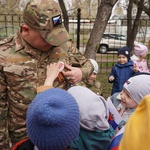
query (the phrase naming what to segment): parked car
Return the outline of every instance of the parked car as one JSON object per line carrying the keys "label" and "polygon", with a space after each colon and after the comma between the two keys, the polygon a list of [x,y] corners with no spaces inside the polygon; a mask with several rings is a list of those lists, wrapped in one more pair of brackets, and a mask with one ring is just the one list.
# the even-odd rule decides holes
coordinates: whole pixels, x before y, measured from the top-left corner
{"label": "parked car", "polygon": [[96,52],[101,53],[106,53],[108,51],[116,51],[120,48],[124,46],[126,46],[127,38],[126,36],[119,34],[103,34],[102,40],[101,40],[98,51]]}

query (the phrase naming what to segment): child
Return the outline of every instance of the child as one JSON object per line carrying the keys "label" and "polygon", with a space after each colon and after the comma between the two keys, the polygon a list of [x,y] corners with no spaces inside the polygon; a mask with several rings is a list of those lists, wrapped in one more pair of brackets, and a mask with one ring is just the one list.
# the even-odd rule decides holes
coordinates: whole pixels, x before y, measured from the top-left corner
{"label": "child", "polygon": [[111,139],[114,134],[114,132],[113,128],[109,125],[108,120],[108,110],[107,106],[106,101],[103,97],[99,96],[89,89],[85,87],[81,86],[73,86],[75,87],[71,87],[68,91],[75,99],[77,102],[79,107],[80,117],[80,131],[78,137],[72,142],[71,147],[74,150],[106,150],[111,141]]}
{"label": "child", "polygon": [[[150,93],[150,74],[140,74],[138,75],[137,75],[128,79],[124,85],[123,89],[120,94],[121,102],[117,107],[117,111],[118,110],[120,115],[123,119],[126,123],[127,122],[132,113],[133,113],[143,97]],[[121,129],[114,138],[109,147],[108,150],[113,150],[114,147],[116,149],[114,150],[118,150],[118,148],[121,138],[122,138],[125,127],[124,125],[123,129]],[[119,98],[118,96],[117,98]]]}
{"label": "child", "polygon": [[53,83],[57,76],[60,71],[58,68],[60,64],[58,63],[54,63],[47,66],[47,78],[46,78],[44,86],[41,86],[37,88],[38,95],[37,93],[37,95],[29,106],[27,113],[26,120],[27,128],[27,132],[29,139],[28,138],[23,140],[19,142],[14,146],[12,150],[65,150],[69,150],[69,146],[72,141],[78,136],[79,132],[79,110],[78,105],[72,95],[67,92],[67,91],[57,88],[53,88]]}
{"label": "child", "polygon": [[135,55],[139,58],[135,61],[133,62],[135,63],[137,67],[140,72],[150,72],[148,68],[146,59],[145,59],[148,53],[148,49],[145,45],[137,44],[134,46],[134,51]]}
{"label": "child", "polygon": [[94,69],[91,75],[83,81],[75,85],[77,85],[84,86],[88,88],[94,92],[98,95],[101,95],[101,91],[102,91],[101,87],[101,83],[98,81],[96,79],[99,69],[98,63],[93,59],[89,59],[91,62],[94,68]]}
{"label": "child", "polygon": [[149,148],[150,136],[149,132],[150,134],[150,94],[149,94],[142,99],[134,113],[132,114],[128,121],[126,125],[125,131],[119,146],[119,150],[148,150]]}
{"label": "child", "polygon": [[126,81],[123,87],[123,89],[120,94],[120,98],[121,102],[117,107],[117,109],[119,113],[126,122],[130,116],[135,110],[135,109],[138,105],[143,97],[148,94],[150,93],[150,74],[140,74],[133,77],[132,77]]}
{"label": "child", "polygon": [[120,92],[122,90],[123,86],[123,85],[127,80],[128,79],[136,73],[134,72],[138,72],[137,68],[136,67],[130,59],[130,54],[131,48],[130,48],[126,46],[118,50],[118,60],[117,64],[113,67],[110,74],[108,78],[108,82],[111,83],[113,83],[113,86],[111,94],[112,95],[117,92]]}

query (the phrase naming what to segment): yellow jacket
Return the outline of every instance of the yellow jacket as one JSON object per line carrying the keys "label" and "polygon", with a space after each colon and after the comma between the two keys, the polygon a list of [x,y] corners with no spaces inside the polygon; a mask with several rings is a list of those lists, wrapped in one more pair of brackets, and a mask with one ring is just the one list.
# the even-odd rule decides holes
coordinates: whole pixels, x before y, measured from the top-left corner
{"label": "yellow jacket", "polygon": [[119,146],[119,150],[149,150],[150,148],[150,94],[147,94],[142,100],[136,109],[130,117],[126,125],[126,126],[123,137],[121,141]]}

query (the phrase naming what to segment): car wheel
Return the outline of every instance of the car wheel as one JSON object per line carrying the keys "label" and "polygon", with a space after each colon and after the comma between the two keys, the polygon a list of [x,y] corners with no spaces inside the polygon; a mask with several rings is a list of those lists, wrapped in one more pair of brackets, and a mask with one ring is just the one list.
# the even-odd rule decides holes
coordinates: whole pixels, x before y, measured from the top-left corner
{"label": "car wheel", "polygon": [[106,45],[100,45],[99,48],[98,53],[102,53],[103,54],[107,52],[108,48],[108,46]]}

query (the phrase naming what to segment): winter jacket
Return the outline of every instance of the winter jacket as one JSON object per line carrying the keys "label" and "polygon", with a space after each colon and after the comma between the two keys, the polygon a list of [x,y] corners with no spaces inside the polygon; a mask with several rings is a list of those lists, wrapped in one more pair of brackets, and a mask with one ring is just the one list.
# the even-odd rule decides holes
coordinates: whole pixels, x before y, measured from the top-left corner
{"label": "winter jacket", "polygon": [[72,150],[107,150],[108,147],[111,141],[111,139],[114,135],[114,131],[112,127],[110,125],[110,128],[108,130],[102,131],[101,130],[89,131],[81,129],[80,130],[79,136],[72,142],[70,147],[71,147]]}
{"label": "winter jacket", "polygon": [[129,62],[126,63],[122,65],[123,64],[118,63],[114,66],[113,67],[110,74],[108,78],[111,76],[113,76],[115,79],[112,81],[110,81],[108,80],[109,83],[113,83],[113,85],[111,95],[112,95],[117,92],[121,92],[123,88],[123,84],[131,77],[136,73],[133,70],[133,63],[130,59]]}
{"label": "winter jacket", "polygon": [[148,67],[147,63],[148,62],[144,59],[140,60],[137,60],[135,63],[138,68],[139,71],[142,72],[148,72],[149,74],[150,71]]}

